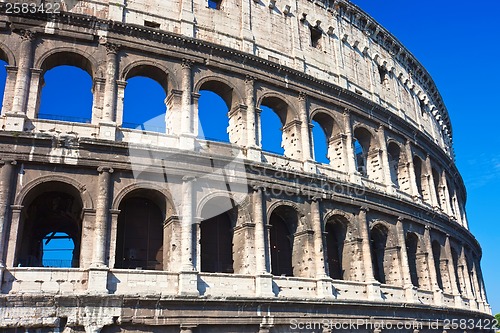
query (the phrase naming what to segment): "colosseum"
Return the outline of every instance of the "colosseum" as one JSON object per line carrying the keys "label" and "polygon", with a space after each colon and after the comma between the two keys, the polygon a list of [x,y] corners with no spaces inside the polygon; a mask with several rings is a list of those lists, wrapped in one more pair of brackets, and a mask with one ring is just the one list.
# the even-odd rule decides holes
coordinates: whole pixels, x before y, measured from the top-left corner
{"label": "colosseum", "polygon": [[[491,309],[488,305],[480,265],[481,247],[469,230],[465,211],[466,189],[454,162],[451,124],[446,106],[429,73],[395,37],[359,7],[346,0],[189,0],[41,1],[30,7],[0,2],[0,60],[6,63],[6,77],[0,121],[0,327],[3,332],[177,332],[187,333],[232,332],[277,333],[281,332],[444,333],[491,331]],[[84,71],[92,80],[92,105],[86,120],[40,113],[46,73],[60,66],[74,66]],[[124,99],[128,81],[141,76],[158,82],[165,92],[163,128],[155,131],[126,125]],[[201,136],[201,109],[198,102],[206,90],[223,99],[228,122],[218,124],[228,135],[227,142]],[[261,142],[268,134],[264,110],[280,118],[282,154],[269,152]],[[49,243],[60,238],[73,243],[70,260],[45,260]],[[323,132],[327,161],[318,158],[313,131]]]}

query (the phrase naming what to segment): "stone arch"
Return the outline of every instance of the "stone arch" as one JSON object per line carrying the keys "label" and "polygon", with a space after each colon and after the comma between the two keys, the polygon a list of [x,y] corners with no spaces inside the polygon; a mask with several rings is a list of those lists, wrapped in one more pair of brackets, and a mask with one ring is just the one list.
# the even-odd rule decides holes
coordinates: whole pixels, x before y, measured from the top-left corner
{"label": "stone arch", "polygon": [[350,249],[346,249],[348,238],[348,232],[351,223],[345,216],[345,214],[330,214],[327,220],[325,218],[326,248],[326,264],[327,262],[329,276],[334,279],[345,280],[350,277],[349,257],[351,256]]}
{"label": "stone arch", "polygon": [[18,193],[14,201],[14,205],[23,206],[29,199],[29,195],[34,188],[41,184],[51,182],[58,182],[67,184],[71,186],[80,193],[80,197],[82,201],[84,209],[94,209],[94,205],[91,194],[86,190],[86,185],[79,182],[73,178],[62,175],[48,175],[46,176],[42,176],[35,179],[26,184]]}
{"label": "stone arch", "polygon": [[330,163],[335,169],[344,170],[345,168],[346,161],[344,161],[345,157],[345,141],[343,138],[344,131],[341,124],[329,110],[322,108],[317,108],[311,112],[310,119],[310,124],[312,141],[314,145],[315,158],[318,162],[318,156],[316,156],[316,139],[313,133],[314,126],[313,121],[319,124],[325,136],[326,142],[324,142],[326,150],[326,156]]}
{"label": "stone arch", "polygon": [[409,192],[408,180],[409,182],[409,177],[407,173],[406,162],[406,155],[403,148],[400,143],[392,139],[388,139],[386,147],[390,172],[391,182],[396,187],[404,190]]}
{"label": "stone arch", "polygon": [[266,215],[269,219],[270,214],[277,208],[280,206],[288,206],[292,208],[296,211],[298,217],[298,221],[297,229],[300,225],[301,226],[305,228],[309,228],[313,227],[307,222],[310,222],[303,218],[306,216],[306,215],[303,210],[299,205],[298,203],[292,201],[286,200],[278,200],[280,201],[276,201],[270,205],[269,206],[266,211]]}
{"label": "stone arch", "polygon": [[175,90],[179,88],[179,85],[177,81],[175,76],[168,67],[156,62],[145,59],[134,61],[126,65],[121,71],[119,75],[120,79],[124,81],[130,78],[137,76],[144,76],[150,78],[154,80],[160,84],[164,90],[166,95],[168,96],[168,90]]}
{"label": "stone arch", "polygon": [[417,257],[420,251],[419,252],[420,243],[421,245],[420,239],[416,233],[412,232],[407,232],[405,238],[405,243],[407,255],[408,265],[410,273],[410,282],[416,287],[420,287],[422,284],[421,277],[419,273],[421,271],[421,267],[419,267],[419,263]]}
{"label": "stone arch", "polygon": [[3,60],[8,63],[9,66],[17,66],[17,60],[14,53],[12,51],[5,43],[0,42],[0,60]]}
{"label": "stone arch", "polygon": [[[277,110],[275,110],[279,117],[282,122],[283,126],[287,125],[289,123],[294,120],[298,120],[299,118],[297,110],[293,107],[294,103],[289,100],[285,95],[278,92],[272,91],[267,91],[260,95],[256,102],[257,109],[261,107],[261,105],[265,105],[270,107],[274,109],[274,106],[277,106]],[[263,104],[263,102],[268,102],[272,105]]]}
{"label": "stone arch", "polygon": [[165,218],[170,216],[176,214],[175,207],[173,199],[171,195],[165,188],[154,183],[144,182],[137,182],[132,184],[131,184],[124,187],[114,196],[113,201],[111,206],[113,210],[118,210],[121,203],[126,196],[131,193],[138,190],[153,190],[165,197],[166,206],[167,206],[163,212]]}
{"label": "stone arch", "polygon": [[210,75],[200,78],[196,83],[195,81],[193,92],[198,93],[202,90],[209,90],[215,93],[221,97],[224,101],[230,112],[242,104],[245,104],[241,92],[237,88],[231,81],[224,77],[216,75]]}
{"label": "stone arch", "polygon": [[35,60],[34,68],[40,68],[45,72],[57,66],[66,65],[74,66],[85,70],[93,79],[102,76],[98,71],[99,69],[99,62],[90,54],[77,48],[63,47],[58,47],[44,53]]}
{"label": "stone arch", "polygon": [[[82,233],[84,226],[84,212],[91,209],[92,203],[84,186],[66,176],[46,176],[34,180],[24,186],[14,201],[24,209],[19,222],[17,237],[14,250],[15,265],[42,267],[80,267],[80,246],[83,242]],[[68,262],[64,263],[58,258],[56,263],[46,263],[45,246],[51,241],[60,237],[72,239],[73,248],[69,250],[70,258],[65,258]]]}
{"label": "stone arch", "polygon": [[[202,211],[205,205],[210,201],[216,198],[223,198],[227,201],[223,208],[227,207],[228,210],[233,209],[237,209],[238,213],[238,218],[241,213],[243,214],[242,220],[250,221],[251,219],[249,211],[243,209],[241,205],[237,204],[231,196],[231,194],[227,192],[219,190],[215,190],[217,191],[212,191],[200,199],[196,207],[196,217],[202,217]],[[234,227],[239,225],[240,218],[234,221]]]}
{"label": "stone arch", "polygon": [[377,221],[371,226],[370,233],[370,237],[371,253],[373,272],[374,278],[378,281],[383,284],[387,283],[389,270],[387,263],[390,262],[387,258],[388,255],[387,250],[387,242],[389,238],[389,229],[385,222]]}
{"label": "stone arch", "polygon": [[381,180],[383,177],[383,170],[381,170],[380,155],[377,150],[380,146],[377,135],[376,135],[375,131],[362,124],[359,123],[354,126],[352,131],[354,156],[356,169],[360,174],[373,180]]}

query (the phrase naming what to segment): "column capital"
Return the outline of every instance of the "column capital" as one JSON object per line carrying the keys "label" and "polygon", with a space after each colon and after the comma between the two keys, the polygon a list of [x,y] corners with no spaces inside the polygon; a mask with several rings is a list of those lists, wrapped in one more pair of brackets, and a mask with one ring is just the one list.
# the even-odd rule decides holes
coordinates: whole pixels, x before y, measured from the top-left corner
{"label": "column capital", "polygon": [[117,54],[121,46],[122,45],[118,44],[106,42],[104,45],[106,49],[106,53],[109,55],[110,54]]}
{"label": "column capital", "polygon": [[194,61],[189,59],[182,59],[181,65],[183,69],[191,69],[193,64],[194,64]]}
{"label": "column capital", "polygon": [[245,78],[245,83],[250,84],[250,83],[252,84],[258,79],[255,77],[250,75],[246,75]]}
{"label": "column capital", "polygon": [[36,32],[30,30],[24,29],[20,29],[20,30],[16,32],[18,33],[22,41],[33,41],[36,37]]}
{"label": "column capital", "polygon": [[365,213],[369,211],[370,209],[366,206],[361,206],[360,208],[360,212],[365,212]]}
{"label": "column capital", "polygon": [[303,101],[302,102],[306,100],[307,98],[307,94],[305,92],[301,91],[299,91],[298,96],[299,101]]}
{"label": "column capital", "polygon": [[185,182],[193,181],[193,182],[197,180],[197,177],[195,176],[189,175],[184,176],[182,177],[182,181]]}
{"label": "column capital", "polygon": [[112,167],[108,166],[99,166],[97,169],[97,170],[100,174],[104,172],[106,172],[110,173],[110,174],[114,172],[114,169]]}
{"label": "column capital", "polygon": [[17,165],[17,161],[13,160],[0,160],[0,167],[3,167],[1,166],[9,164],[12,165]]}

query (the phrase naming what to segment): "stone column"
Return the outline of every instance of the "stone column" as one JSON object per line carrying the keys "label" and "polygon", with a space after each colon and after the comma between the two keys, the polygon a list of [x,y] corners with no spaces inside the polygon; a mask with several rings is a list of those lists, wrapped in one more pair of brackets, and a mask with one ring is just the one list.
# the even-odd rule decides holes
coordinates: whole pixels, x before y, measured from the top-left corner
{"label": "stone column", "polygon": [[421,198],[421,196],[418,190],[415,172],[413,161],[413,156],[411,147],[410,142],[406,139],[405,146],[405,153],[407,158],[408,164],[408,171],[410,180],[410,184],[411,194],[414,197]]}
{"label": "stone column", "polygon": [[367,285],[367,296],[369,300],[381,300],[380,283],[375,280],[373,272],[372,260],[369,229],[367,217],[368,207],[361,207],[358,216],[358,223],[360,231],[360,235],[362,239],[362,244],[363,262],[365,277],[365,281]]}
{"label": "stone column", "polygon": [[192,105],[192,68],[193,62],[184,58],[181,65],[182,67],[182,79],[181,88],[182,92],[181,109],[181,124],[180,122],[181,129],[180,148],[190,150],[194,149],[194,139],[198,133],[195,133],[193,123],[198,121],[198,119],[194,119],[193,115],[194,111]]}
{"label": "stone column", "polygon": [[304,162],[312,160],[311,147],[312,147],[311,140],[310,132],[309,119],[307,104],[307,95],[301,91],[298,96],[298,105],[299,119],[301,123],[300,125],[301,137],[301,141],[302,159]]}
{"label": "stone column", "polygon": [[416,289],[411,280],[411,274],[409,266],[408,256],[406,246],[406,239],[403,224],[402,218],[398,218],[396,226],[398,241],[400,248],[400,262],[402,282],[402,286],[405,290],[406,299],[410,302],[414,302],[417,300]]}
{"label": "stone column", "polygon": [[197,288],[197,274],[194,261],[193,240],[193,225],[195,224],[193,199],[194,193],[193,182],[197,180],[191,176],[183,176],[182,191],[181,232],[181,271],[179,275],[179,294],[184,295],[190,295],[195,296],[199,295]]}
{"label": "stone column", "polygon": [[117,238],[118,220],[120,212],[120,210],[118,210],[110,209],[109,211],[111,218],[110,224],[109,247],[108,245],[109,251],[109,259],[108,266],[111,268],[115,267],[116,259],[116,242]]}
{"label": "stone column", "polygon": [[42,74],[44,72],[40,69],[31,68],[31,79],[29,91],[28,95],[27,108],[26,114],[28,118],[33,119],[38,116],[39,108],[41,100],[41,93],[43,86],[44,82]]}
{"label": "stone column", "polygon": [[460,253],[461,260],[463,264],[463,272],[462,276],[464,280],[465,291],[466,297],[470,299],[472,301],[474,298],[473,291],[473,287],[471,283],[470,274],[470,270],[469,265],[465,252],[465,248],[463,245],[461,248],[461,255]]}
{"label": "stone column", "polygon": [[5,263],[7,267],[14,267],[16,264],[15,260],[20,248],[21,242],[21,236],[19,230],[20,228],[23,206],[19,205],[10,205],[11,215],[11,220],[10,227],[9,240],[7,243],[7,254]]}
{"label": "stone column", "polygon": [[455,297],[455,306],[460,307],[462,306],[461,296],[458,289],[458,282],[456,278],[457,276],[451,252],[451,248],[449,235],[446,235],[445,246],[446,259],[448,264],[447,265],[448,272],[451,289],[452,293]]}
{"label": "stone column", "polygon": [[344,116],[344,126],[346,138],[345,143],[345,152],[346,156],[344,156],[345,163],[346,167],[346,172],[350,175],[356,175],[356,169],[355,156],[353,144],[353,136],[351,128],[351,122],[350,111],[347,109],[345,109],[343,114]]}
{"label": "stone column", "polygon": [[1,111],[1,115],[4,115],[12,110],[13,99],[16,79],[18,68],[14,66],[5,66],[7,74],[6,79],[4,91],[3,101]]}
{"label": "stone column", "polygon": [[110,192],[111,176],[114,170],[110,167],[104,166],[96,168],[99,174],[98,179],[98,189],[96,209],[96,216],[94,230],[93,258],[91,268],[98,268],[107,267],[105,260],[105,254],[106,252],[105,247],[107,240],[107,229],[109,213]]}
{"label": "stone column", "polygon": [[431,200],[430,204],[434,207],[440,207],[438,200],[436,189],[434,185],[434,176],[432,170],[432,166],[429,155],[428,154],[425,162],[428,173],[427,177],[430,196],[430,200]]}
{"label": "stone column", "polygon": [[381,167],[383,171],[384,183],[391,192],[394,187],[394,185],[392,182],[390,170],[389,161],[387,150],[387,145],[386,141],[385,128],[381,123],[378,129],[378,140],[380,145],[381,159]]}
{"label": "stone column", "polygon": [[1,289],[2,282],[3,272],[5,268],[5,253],[4,253],[6,237],[6,230],[8,230],[9,212],[10,205],[9,205],[11,198],[12,180],[14,172],[14,165],[16,165],[16,161],[0,161],[0,287]]}
{"label": "stone column", "polygon": [[116,111],[117,89],[116,81],[117,69],[117,64],[119,45],[111,43],[105,43],[106,53],[106,67],[105,80],[104,100],[102,114],[100,124],[100,139],[115,140],[116,130]]}
{"label": "stone column", "polygon": [[449,186],[446,177],[445,173],[444,171],[441,175],[441,185],[442,183],[441,189],[443,192],[443,209],[449,216],[453,216],[453,211],[451,207],[452,203],[451,202],[451,198],[449,193],[448,186]]}
{"label": "stone column", "polygon": [[265,213],[264,195],[263,188],[259,186],[254,186],[253,189],[252,201],[253,209],[253,216],[255,227],[254,229],[255,233],[254,240],[255,238],[255,246],[256,265],[255,269],[256,281],[256,296],[260,296],[273,297],[274,295],[272,288],[272,276],[269,272],[270,268],[268,253],[267,230],[267,219]]}
{"label": "stone column", "polygon": [[125,90],[127,83],[127,81],[119,80],[116,81],[117,85],[117,89],[116,110],[116,116],[115,118],[117,126],[122,126],[123,124],[124,99],[125,95]]}
{"label": "stone column", "polygon": [[23,131],[26,117],[27,105],[29,89],[31,77],[31,68],[33,64],[35,40],[36,36],[34,32],[27,30],[21,30],[19,33],[21,40],[20,51],[18,57],[19,61],[14,91],[13,101],[11,110],[6,112],[7,117],[6,122],[6,130],[19,131]]}
{"label": "stone column", "polygon": [[317,280],[317,295],[322,298],[333,298],[333,291],[331,279],[327,274],[325,265],[326,257],[324,242],[324,227],[321,215],[320,202],[322,198],[314,197],[310,203],[310,210],[313,232],[313,245],[315,256],[315,276]]}
{"label": "stone column", "polygon": [[247,117],[246,132],[247,140],[246,144],[247,150],[247,158],[254,161],[261,161],[261,154],[258,148],[258,144],[257,140],[258,136],[258,123],[256,115],[255,98],[255,89],[254,91],[255,78],[250,76],[246,76],[245,81],[245,95],[247,110]]}

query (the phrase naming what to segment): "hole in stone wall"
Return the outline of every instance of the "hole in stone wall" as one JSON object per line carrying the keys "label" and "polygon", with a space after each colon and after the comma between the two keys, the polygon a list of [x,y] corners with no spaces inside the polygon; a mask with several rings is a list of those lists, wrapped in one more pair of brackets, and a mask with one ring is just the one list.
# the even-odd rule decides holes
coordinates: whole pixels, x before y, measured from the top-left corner
{"label": "hole in stone wall", "polygon": [[432,241],[432,249],[434,262],[434,266],[436,273],[437,283],[440,289],[443,290],[443,285],[441,271],[441,247],[440,243],[436,240]]}
{"label": "hole in stone wall", "polygon": [[162,133],[166,133],[166,117],[167,107],[165,103],[166,95],[165,89],[157,80],[143,76],[135,76],[127,79],[127,84],[124,93],[122,128],[127,128]]}
{"label": "hole in stone wall", "polygon": [[151,21],[144,20],[144,26],[158,29],[159,27],[160,29],[160,23],[155,22]]}
{"label": "hole in stone wall", "polygon": [[[223,142],[230,142],[228,130],[229,123],[229,119],[228,115],[230,110],[223,97],[217,93],[210,90],[199,90],[200,95],[198,103],[198,115],[200,124],[198,134],[199,138],[209,140]],[[231,92],[229,92],[229,105],[231,105]]]}
{"label": "hole in stone wall", "polygon": [[322,31],[319,27],[313,26],[310,25],[309,28],[310,30],[311,46],[315,48],[321,49],[321,43]]}
{"label": "hole in stone wall", "polygon": [[87,71],[74,66],[60,65],[47,70],[44,74],[42,80],[44,83],[41,93],[40,110],[39,108],[38,118],[43,119],[85,123],[90,123],[92,118],[93,88],[92,78]]}
{"label": "hole in stone wall", "polygon": [[208,0],[208,7],[213,9],[217,9],[217,10],[221,9],[222,1],[223,0]]}
{"label": "hole in stone wall", "polygon": [[382,66],[378,66],[378,70],[380,81],[381,84],[385,84],[388,79],[388,73],[387,69]]}

